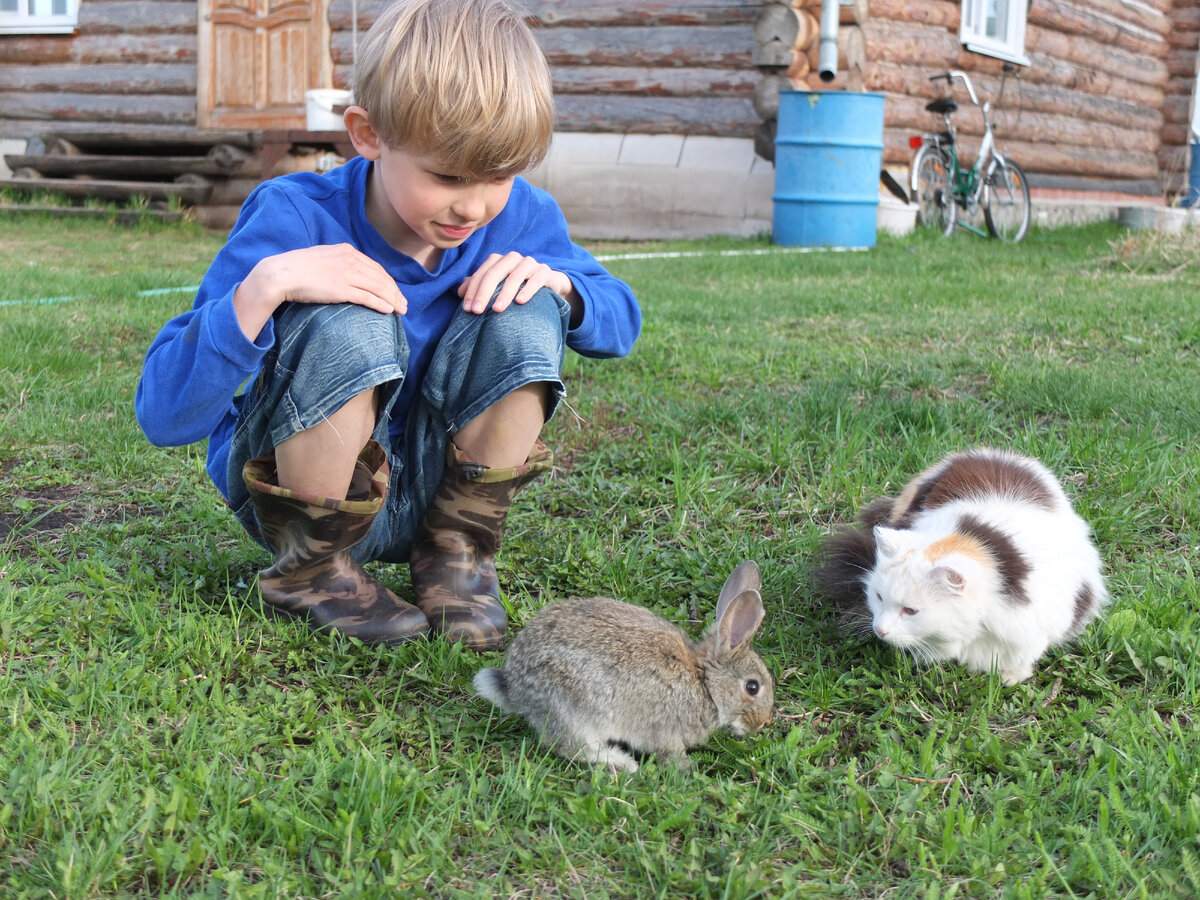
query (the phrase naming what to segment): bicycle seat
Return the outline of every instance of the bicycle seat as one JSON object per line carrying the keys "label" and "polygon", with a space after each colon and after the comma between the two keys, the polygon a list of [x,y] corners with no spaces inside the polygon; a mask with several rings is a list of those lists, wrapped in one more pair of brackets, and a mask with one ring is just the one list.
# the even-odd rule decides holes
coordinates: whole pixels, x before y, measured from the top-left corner
{"label": "bicycle seat", "polygon": [[939,98],[932,101],[925,106],[927,111],[937,114],[953,114],[958,108],[958,104],[951,98]]}

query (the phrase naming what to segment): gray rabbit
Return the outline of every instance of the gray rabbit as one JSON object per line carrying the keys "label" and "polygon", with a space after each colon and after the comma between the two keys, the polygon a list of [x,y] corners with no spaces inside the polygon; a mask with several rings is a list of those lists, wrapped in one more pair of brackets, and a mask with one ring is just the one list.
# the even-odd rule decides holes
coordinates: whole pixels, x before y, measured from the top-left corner
{"label": "gray rabbit", "polygon": [[618,771],[636,772],[635,752],[662,753],[686,765],[686,750],[704,743],[716,729],[726,728],[739,736],[763,728],[772,720],[773,681],[765,665],[749,645],[764,617],[758,566],[747,560],[729,576],[720,594],[714,623],[699,642],[692,642],[682,629],[643,608],[603,596],[549,604],[518,633],[507,652],[504,667],[480,670],[473,681],[476,692],[502,709],[525,717],[547,747],[566,758],[582,758]]}

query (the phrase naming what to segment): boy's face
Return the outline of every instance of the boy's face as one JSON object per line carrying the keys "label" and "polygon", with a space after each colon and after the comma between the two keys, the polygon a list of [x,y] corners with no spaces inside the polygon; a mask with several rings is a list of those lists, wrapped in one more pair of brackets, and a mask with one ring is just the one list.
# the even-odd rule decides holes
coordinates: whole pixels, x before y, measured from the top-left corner
{"label": "boy's face", "polygon": [[440,251],[460,245],[473,233],[496,217],[507,203],[513,184],[513,177],[481,181],[465,179],[458,173],[446,170],[435,157],[379,144],[367,200],[367,214],[372,223],[394,247],[426,265],[436,262]]}

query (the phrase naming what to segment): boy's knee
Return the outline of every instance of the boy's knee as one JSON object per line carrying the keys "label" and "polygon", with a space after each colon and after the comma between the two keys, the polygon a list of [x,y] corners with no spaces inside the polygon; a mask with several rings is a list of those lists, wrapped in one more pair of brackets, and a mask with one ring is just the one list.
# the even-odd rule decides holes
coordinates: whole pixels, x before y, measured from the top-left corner
{"label": "boy's knee", "polygon": [[279,324],[281,361],[288,365],[287,360],[298,356],[306,360],[336,362],[336,368],[344,372],[367,371],[381,367],[393,367],[398,362],[403,366],[407,365],[408,347],[401,316],[383,314],[353,303],[317,305],[294,305],[285,312]]}
{"label": "boy's knee", "polygon": [[570,312],[567,304],[559,295],[547,288],[543,288],[524,304],[513,304],[501,313],[483,316],[481,342],[495,341],[515,349],[540,349],[555,352],[564,347],[565,343]]}

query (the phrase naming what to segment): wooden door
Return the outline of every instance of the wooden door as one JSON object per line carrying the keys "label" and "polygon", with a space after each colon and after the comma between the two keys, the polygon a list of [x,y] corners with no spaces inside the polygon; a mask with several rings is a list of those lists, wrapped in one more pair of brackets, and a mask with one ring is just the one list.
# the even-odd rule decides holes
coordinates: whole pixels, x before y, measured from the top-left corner
{"label": "wooden door", "polygon": [[198,0],[198,123],[201,128],[226,128],[256,130],[305,127],[305,90],[332,86],[332,68],[327,10],[329,0]]}

